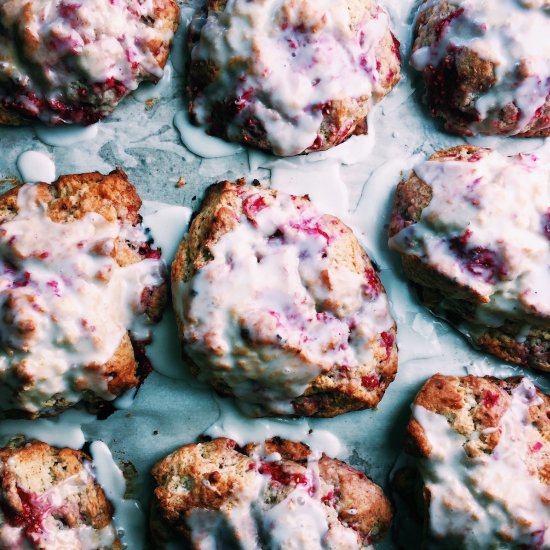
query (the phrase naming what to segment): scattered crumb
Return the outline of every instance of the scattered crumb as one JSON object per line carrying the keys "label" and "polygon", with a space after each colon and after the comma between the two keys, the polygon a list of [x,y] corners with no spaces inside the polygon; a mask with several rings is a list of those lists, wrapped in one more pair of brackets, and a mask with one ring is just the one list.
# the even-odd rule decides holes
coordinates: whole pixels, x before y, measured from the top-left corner
{"label": "scattered crumb", "polygon": [[236,185],[246,185],[246,178],[242,177],[238,179],[237,179],[236,183],[238,184]]}
{"label": "scattered crumb", "polygon": [[181,188],[186,184],[186,180],[182,177],[180,177],[175,185],[176,188]]}
{"label": "scattered crumb", "polygon": [[157,99],[155,98],[150,98],[145,101],[145,106],[147,110],[153,109],[152,108],[157,101]]}

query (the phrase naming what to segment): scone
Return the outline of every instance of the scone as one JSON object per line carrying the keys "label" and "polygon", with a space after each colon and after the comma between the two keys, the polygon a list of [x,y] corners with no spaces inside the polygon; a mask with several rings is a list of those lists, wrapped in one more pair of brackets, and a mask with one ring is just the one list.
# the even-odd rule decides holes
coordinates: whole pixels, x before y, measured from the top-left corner
{"label": "scone", "polygon": [[428,380],[416,397],[407,431],[407,450],[418,458],[416,465],[397,473],[396,485],[422,504],[416,509],[424,511],[426,548],[459,549],[550,548],[550,397],[535,388],[527,378],[511,378],[504,380],[491,377],[466,376],[461,378],[437,374]]}
{"label": "scone", "polygon": [[406,275],[418,286],[420,299],[437,314],[447,318],[477,346],[505,360],[545,371],[550,371],[550,205],[550,165],[533,154],[522,154],[512,157],[506,157],[493,150],[466,145],[435,153],[429,160],[418,164],[409,178],[398,185],[390,226],[390,247],[400,253]]}
{"label": "scone", "polygon": [[239,185],[225,181],[212,186],[179,249],[172,267],[172,293],[184,354],[190,361],[192,371],[222,394],[235,396],[254,415],[279,414],[330,416],[377,405],[397,371],[397,350],[395,340],[395,324],[389,313],[387,297],[373,266],[351,230],[335,217],[318,213],[307,197],[299,197],[256,186]]}
{"label": "scone", "polygon": [[89,125],[109,115],[121,100],[143,81],[159,81],[168,57],[170,44],[179,20],[179,12],[176,0],[0,0],[0,124],[19,125],[38,120],[51,125],[70,123]]}
{"label": "scone", "polygon": [[0,450],[0,548],[7,550],[24,550],[28,549],[47,550],[72,549],[93,550],[117,550],[122,548],[113,521],[113,507],[94,477],[92,460],[85,453],[66,448],[59,449],[38,441],[14,440],[10,445]]}
{"label": "scone", "polygon": [[191,118],[213,135],[269,151],[282,156],[325,150],[342,142],[352,135],[367,133],[366,114],[398,83],[400,71],[399,43],[389,29],[387,15],[374,0],[269,0],[261,2],[244,0],[208,0],[206,7],[195,16],[189,31],[190,62],[187,88]]}
{"label": "scone", "polygon": [[148,371],[146,363],[137,361],[143,356],[143,345],[149,338],[149,325],[160,318],[166,294],[165,267],[158,250],[154,249],[140,224],[140,198],[122,171],[118,170],[106,176],[96,173],[63,176],[51,185],[43,184],[18,186],[0,197],[0,418],[7,416],[33,417],[57,413],[81,400],[89,402],[108,401],[139,384]]}
{"label": "scone", "polygon": [[548,33],[550,26],[550,13],[548,0],[423,0],[418,14],[411,61],[413,66],[422,73],[425,82],[428,106],[431,113],[444,119],[446,131],[464,135],[485,134],[514,135],[524,137],[550,135],[550,43]]}
{"label": "scone", "polygon": [[371,548],[370,544],[380,539],[390,527],[392,516],[391,506],[381,488],[360,472],[340,461],[312,451],[306,445],[275,438],[260,444],[250,444],[240,450],[231,439],[221,438],[204,443],[185,445],[158,463],[152,472],[157,484],[154,495],[151,524],[156,547],[161,548],[172,540],[184,540],[194,549],[214,548],[257,549],[278,548],[352,550]]}

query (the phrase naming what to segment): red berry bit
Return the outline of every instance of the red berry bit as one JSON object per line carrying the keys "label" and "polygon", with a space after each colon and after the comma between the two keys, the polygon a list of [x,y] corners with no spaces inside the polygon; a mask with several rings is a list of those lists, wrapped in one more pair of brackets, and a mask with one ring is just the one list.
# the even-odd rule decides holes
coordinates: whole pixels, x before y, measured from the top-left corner
{"label": "red berry bit", "polygon": [[382,332],[380,335],[381,339],[386,350],[386,360],[390,358],[394,344],[395,340],[394,335],[388,332]]}
{"label": "red berry bit", "polygon": [[443,34],[450,25],[454,19],[460,18],[464,12],[464,8],[458,8],[443,19],[435,24],[434,28],[437,40],[441,39]]}
{"label": "red berry bit", "polygon": [[364,283],[362,288],[364,293],[369,299],[374,300],[379,297],[380,291],[380,281],[378,276],[373,268],[367,267],[364,272],[366,282]]}
{"label": "red berry bit", "polygon": [[374,373],[362,377],[361,380],[362,386],[369,390],[375,389],[380,386],[380,381],[379,377]]}
{"label": "red berry bit", "polygon": [[269,475],[273,481],[285,486],[292,485],[301,485],[308,486],[308,481],[305,475],[301,473],[292,473],[285,471],[282,464],[277,462],[270,463],[262,461],[258,469],[260,474]]}
{"label": "red berry bit", "polygon": [[319,222],[312,219],[307,219],[298,223],[294,222],[290,224],[290,227],[300,232],[305,233],[309,235],[316,235],[321,237],[325,239],[327,244],[330,244],[331,239],[329,235],[321,228]]}
{"label": "red berry bit", "polygon": [[541,450],[543,446],[543,443],[539,441],[529,447],[530,454],[531,453],[535,453]]}
{"label": "red berry bit", "polygon": [[543,232],[547,239],[550,240],[550,207],[545,214],[543,216]]}
{"label": "red berry bit", "polygon": [[150,259],[159,260],[161,257],[161,249],[153,249],[148,243],[144,243],[139,246],[138,253],[145,259]]}
{"label": "red berry bit", "polygon": [[242,208],[245,215],[255,226],[256,224],[256,215],[268,206],[265,201],[265,198],[261,195],[257,194],[253,194],[245,197],[242,204]]}
{"label": "red berry bit", "polygon": [[500,397],[498,393],[494,393],[488,390],[485,390],[482,395],[482,399],[483,405],[484,406],[489,409],[494,407],[498,402]]}
{"label": "red berry bit", "polygon": [[493,284],[506,275],[506,271],[496,252],[484,247],[476,246],[468,246],[472,233],[468,228],[462,235],[455,237],[449,239],[449,247],[461,261],[466,270],[475,276],[484,280],[485,282]]}

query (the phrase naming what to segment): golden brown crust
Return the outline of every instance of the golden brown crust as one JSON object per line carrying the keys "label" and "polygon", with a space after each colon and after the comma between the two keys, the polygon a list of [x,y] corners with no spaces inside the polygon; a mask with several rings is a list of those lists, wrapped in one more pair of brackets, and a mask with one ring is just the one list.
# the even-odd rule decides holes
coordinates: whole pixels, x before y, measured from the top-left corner
{"label": "golden brown crust", "polygon": [[[307,147],[302,153],[326,150],[339,144],[354,135],[368,134],[367,115],[373,104],[378,102],[398,84],[400,77],[400,43],[388,28],[374,49],[381,85],[380,89],[374,89],[372,96],[352,97],[329,100],[322,107],[323,118],[316,142]],[[253,116],[250,122],[240,128],[240,134],[236,140],[228,135],[227,131],[235,114],[231,107],[232,101],[227,100],[212,107],[212,119],[208,131],[214,135],[240,142],[263,150],[272,151],[272,146],[261,119]],[[220,77],[221,69],[211,60],[191,60],[190,62],[187,90],[189,98],[189,111],[192,117],[197,97]],[[200,22],[208,16],[215,17],[224,11],[228,0],[209,0],[206,8],[195,15],[195,20],[190,26],[188,38],[188,47],[190,51],[200,40]],[[376,17],[377,3],[368,1],[346,0],[347,8],[351,16],[351,25],[359,25],[365,16]],[[239,61],[246,68],[246,60]]]}
{"label": "golden brown crust", "polygon": [[[376,364],[376,373],[380,380],[373,387],[364,379],[373,373],[367,365],[354,369],[350,368],[343,370],[337,367],[321,374],[308,386],[303,395],[293,400],[294,413],[298,415],[332,417],[349,411],[375,407],[382,398],[387,387],[393,380],[397,371],[397,347],[395,343],[396,326],[394,325],[384,333],[386,340],[380,339],[371,342]],[[181,282],[187,282],[212,259],[212,249],[222,236],[237,226],[242,212],[242,203],[240,185],[225,181],[210,187],[199,212],[193,220],[188,233],[179,246],[172,267],[172,284],[173,288]],[[376,293],[381,294],[385,292],[369,258],[350,229],[334,216],[324,215],[320,218],[322,230],[330,236],[331,242],[326,250],[331,266],[322,274],[330,285],[330,270],[339,267],[344,267],[350,271],[362,275],[368,272]],[[213,376],[208,380],[221,395],[233,395],[232,390],[222,381]],[[309,204],[309,197],[295,197],[296,203]],[[276,192],[268,189],[257,188],[267,196],[276,196]],[[183,320],[176,315],[180,336],[184,330]],[[187,356],[193,374],[197,375],[199,370]],[[337,304],[325,303],[325,307],[329,309]]]}
{"label": "golden brown crust", "polygon": [[[32,521],[38,521],[38,512],[33,512],[32,504],[38,497],[55,488],[71,477],[80,475],[86,468],[85,464],[91,463],[91,458],[83,452],[67,448],[56,448],[42,442],[34,440],[15,439],[7,446],[0,449],[0,509],[7,523],[32,530]],[[95,529],[102,529],[112,524],[114,510],[101,487],[92,477],[86,488],[70,495],[56,513],[56,518],[69,528],[77,528],[87,524]],[[122,547],[117,537],[110,548],[116,550]]]}
{"label": "golden brown crust", "polygon": [[[61,176],[50,185],[43,183],[37,184],[37,194],[40,201],[47,205],[49,219],[57,223],[70,223],[92,212],[100,213],[109,222],[118,221],[135,225],[142,221],[138,212],[141,206],[141,200],[136,190],[122,170],[118,169],[105,176],[97,172]],[[104,365],[90,364],[85,369],[105,379],[110,393],[116,396],[138,386],[149,372],[144,366],[139,364],[140,355],[128,332],[124,336],[111,358]],[[111,255],[122,268],[143,260],[152,251],[146,243],[135,243],[117,238]],[[160,319],[167,297],[167,283],[148,288],[142,297],[146,315],[153,323]],[[72,404],[67,402],[60,396],[52,396],[48,406],[36,413],[17,410],[0,412],[0,416],[15,417],[33,417],[44,415],[57,414]],[[18,211],[17,200],[20,186],[16,186],[0,196],[0,225],[10,221],[16,216]],[[97,404],[99,398],[82,388],[84,400]],[[26,373],[21,369],[20,376],[25,379]]]}
{"label": "golden brown crust", "polygon": [[[436,374],[427,381],[417,395],[414,403],[440,415],[445,416],[451,428],[468,439],[463,448],[471,456],[491,452],[499,442],[501,434],[499,430],[482,433],[488,428],[498,427],[503,416],[510,407],[512,392],[522,380],[518,377],[499,379],[491,376],[479,377],[471,375],[464,377],[458,377]],[[530,418],[539,432],[542,440],[547,442],[546,447],[539,452],[530,454],[527,458],[531,467],[539,472],[539,478],[546,483],[546,473],[550,468],[550,397],[537,389],[537,395],[541,400],[540,404],[530,406]],[[413,454],[426,457],[431,453],[431,446],[420,424],[412,417],[407,428],[407,450]],[[474,432],[479,432],[479,437],[471,437]]]}
{"label": "golden brown crust", "polygon": [[[188,444],[175,451],[156,465],[152,470],[157,486],[155,490],[151,523],[155,540],[165,542],[173,538],[176,533],[190,542],[190,530],[186,523],[194,508],[217,510],[238,501],[239,493],[252,485],[257,475],[258,459],[253,457],[258,445],[249,443],[242,449],[238,448],[233,440],[218,438],[206,443]],[[336,510],[340,522],[351,527],[366,541],[379,540],[389,529],[393,515],[391,505],[381,489],[362,473],[342,462],[328,457],[323,454],[319,461],[319,473],[327,494],[320,500]],[[279,453],[282,459],[277,465],[277,472],[285,472],[278,479],[288,479],[282,483],[272,483],[266,491],[266,505],[272,506],[285,498],[295,485],[292,477],[301,475],[305,470],[311,451],[307,445],[277,438],[265,441],[263,454]]]}
{"label": "golden brown crust", "polygon": [[[497,84],[497,76],[498,64],[482,57],[472,49],[465,46],[459,47],[447,48],[442,60],[435,66],[429,64],[422,70],[427,90],[427,102],[432,115],[442,117],[445,122],[445,129],[453,133],[464,135],[482,134],[505,135],[515,131],[521,115],[521,109],[512,102],[491,110],[483,119],[476,107],[476,100]],[[440,42],[442,29],[465,9],[449,0],[440,0],[420,11],[416,21],[413,53],[421,48],[432,46]],[[536,112],[534,118],[514,137],[542,137],[550,135],[550,94],[543,107]],[[524,61],[517,59],[518,75],[522,74],[521,66]]]}
{"label": "golden brown crust", "polygon": [[[81,95],[78,101],[72,104],[69,100],[63,112],[66,118],[65,122],[71,122],[72,111],[85,114],[80,115],[72,122],[84,124],[94,123],[108,115],[125,96],[132,91],[126,89],[121,94],[117,88],[114,105],[108,106],[104,104],[105,100],[102,96],[106,90],[97,91],[94,87],[97,83],[80,82],[82,75],[75,71],[73,86],[79,84],[86,89],[86,93]],[[179,26],[180,14],[178,5],[176,0],[152,0],[153,6],[154,20],[148,22],[166,36],[174,34]],[[28,113],[23,113],[7,105],[0,105],[0,126],[19,126],[32,124],[35,118]],[[165,67],[170,53],[171,40],[157,39],[148,40],[146,46],[162,69]],[[27,28],[22,34],[22,54],[24,59],[26,52],[31,52],[38,47],[36,35]],[[22,18],[32,25],[32,14],[27,13],[31,8],[29,3],[23,9]],[[139,74],[138,82],[145,80],[158,81],[158,79],[149,74]],[[4,99],[0,89],[0,102]],[[34,98],[38,97],[41,93],[35,93]],[[11,40],[18,40],[14,36]],[[86,101],[81,100],[86,96]]]}
{"label": "golden brown crust", "polygon": [[[476,311],[477,305],[490,302],[490,298],[481,294],[469,285],[463,285],[439,271],[435,265],[427,263],[414,254],[400,253],[405,276],[414,283],[417,288],[419,297],[424,305],[456,326],[460,326],[465,322],[472,323],[473,328],[468,335],[473,344],[494,355],[507,361],[544,371],[550,371],[550,330],[547,319],[531,317],[528,321],[531,326],[526,334],[525,325],[521,320],[504,320],[500,327],[483,327],[476,319]],[[396,190],[389,228],[389,238],[393,237],[402,230],[420,220],[423,210],[429,206],[432,196],[431,187],[416,174],[413,169],[409,178],[400,182]],[[442,162],[460,160],[466,161],[486,154],[491,150],[469,145],[462,145],[434,153],[429,159]]]}

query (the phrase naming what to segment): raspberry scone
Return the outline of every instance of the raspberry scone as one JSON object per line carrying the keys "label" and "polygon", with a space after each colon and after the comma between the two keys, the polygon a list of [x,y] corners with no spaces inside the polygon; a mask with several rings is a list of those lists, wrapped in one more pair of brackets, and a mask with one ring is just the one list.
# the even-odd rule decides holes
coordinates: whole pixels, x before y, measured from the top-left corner
{"label": "raspberry scone", "polygon": [[231,439],[219,438],[206,443],[184,445],[157,464],[152,472],[157,484],[154,495],[151,523],[154,539],[160,548],[174,539],[184,539],[195,550],[208,548],[263,549],[278,548],[351,550],[369,548],[371,543],[380,539],[390,527],[393,509],[381,488],[360,472],[340,461],[312,451],[306,445],[275,438],[260,444],[250,444],[240,450]]}
{"label": "raspberry scone", "polygon": [[190,64],[187,88],[191,118],[212,134],[230,141],[239,142],[285,156],[327,149],[339,144],[352,135],[367,133],[366,114],[398,83],[400,71],[399,43],[389,29],[387,15],[374,0],[272,0],[253,2],[246,0],[208,0],[207,5],[192,21],[189,33]]}
{"label": "raspberry scone", "polygon": [[15,440],[7,447],[0,449],[0,548],[7,550],[24,550],[28,549],[47,550],[71,549],[94,550],[117,550],[122,548],[113,521],[113,507],[107,499],[103,490],[95,480],[92,461],[85,453],[66,448],[59,449],[38,441],[25,441]]}
{"label": "raspberry scone", "polygon": [[158,250],[153,249],[140,223],[140,198],[122,171],[117,170],[106,176],[96,173],[63,176],[51,185],[42,183],[16,187],[0,197],[0,416],[33,417],[57,413],[81,400],[91,402],[109,401],[126,391],[137,386],[147,373],[143,345],[149,338],[149,325],[160,318],[166,294],[165,267]]}
{"label": "raspberry scone", "polygon": [[120,101],[143,81],[159,81],[168,57],[170,44],[180,18],[176,0],[0,0],[0,124],[17,125],[37,120],[52,125],[71,123],[86,125],[94,123],[110,114]]}
{"label": "raspberry scone", "polygon": [[335,217],[319,213],[306,197],[293,196],[256,186],[239,185],[225,181],[211,187],[201,208],[179,248],[172,269],[172,293],[184,353],[190,360],[192,371],[222,394],[233,395],[254,415],[277,414],[329,416],[377,405],[397,371],[397,349],[395,341],[395,324],[389,312],[386,294],[370,261],[350,229]]}
{"label": "raspberry scone", "polygon": [[433,116],[443,117],[447,131],[464,135],[487,134],[513,135],[523,137],[550,135],[550,42],[547,37],[550,26],[550,12],[547,0],[424,0],[418,13],[411,63],[418,70],[422,72],[426,87],[428,106]]}
{"label": "raspberry scone", "polygon": [[426,541],[429,548],[499,549],[506,548],[550,548],[550,397],[542,393],[526,378],[511,378],[503,380],[491,377],[454,377],[437,374],[428,380],[416,397],[407,431],[407,451],[418,458],[416,465],[400,470],[394,478],[394,484],[405,496],[417,502],[417,510],[423,509]]}
{"label": "raspberry scone", "polygon": [[420,299],[437,314],[447,318],[477,346],[505,360],[545,371],[550,371],[550,205],[550,165],[533,154],[506,157],[493,150],[466,145],[435,153],[430,159],[416,165],[409,179],[400,183],[397,189],[390,227],[390,247],[400,253],[406,275],[418,286]]}

